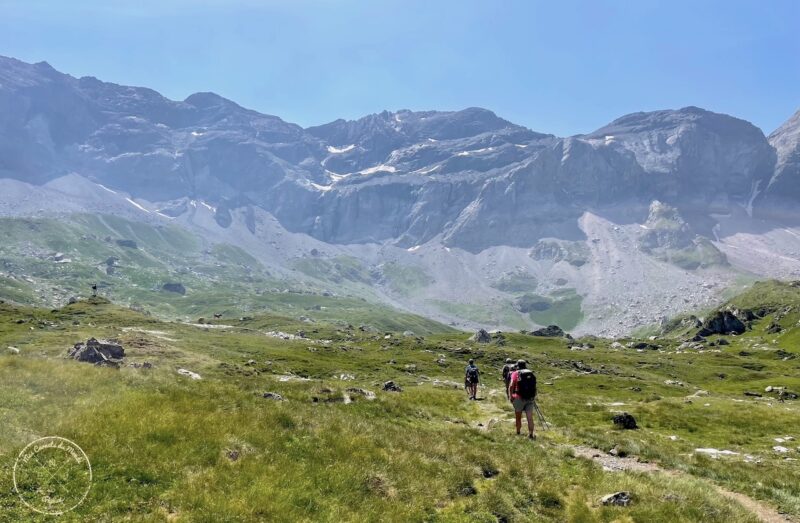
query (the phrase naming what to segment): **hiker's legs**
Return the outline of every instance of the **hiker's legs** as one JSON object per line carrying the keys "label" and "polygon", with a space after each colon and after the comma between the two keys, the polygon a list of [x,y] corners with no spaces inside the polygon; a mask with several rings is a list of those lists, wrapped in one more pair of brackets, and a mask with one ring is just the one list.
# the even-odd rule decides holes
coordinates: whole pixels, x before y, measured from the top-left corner
{"label": "hiker's legs", "polygon": [[475,382],[472,386],[473,391],[472,395],[475,400],[477,397],[478,384],[476,383]]}
{"label": "hiker's legs", "polygon": [[516,434],[520,434],[522,422],[521,420],[522,416],[522,412],[520,411],[515,411],[516,432]]}
{"label": "hiker's legs", "polygon": [[528,430],[531,436],[534,432],[535,427],[534,426],[534,422],[532,409],[528,408],[525,412],[526,414]]}

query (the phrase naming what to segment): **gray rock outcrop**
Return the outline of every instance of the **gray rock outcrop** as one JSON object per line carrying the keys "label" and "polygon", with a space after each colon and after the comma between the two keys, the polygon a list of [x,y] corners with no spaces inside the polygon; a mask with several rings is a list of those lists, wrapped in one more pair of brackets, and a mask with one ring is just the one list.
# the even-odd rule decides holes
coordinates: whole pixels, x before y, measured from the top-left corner
{"label": "gray rock outcrop", "polygon": [[68,357],[77,361],[103,366],[119,367],[125,356],[123,347],[118,343],[105,340],[99,340],[91,338],[86,342],[77,343],[68,353]]}

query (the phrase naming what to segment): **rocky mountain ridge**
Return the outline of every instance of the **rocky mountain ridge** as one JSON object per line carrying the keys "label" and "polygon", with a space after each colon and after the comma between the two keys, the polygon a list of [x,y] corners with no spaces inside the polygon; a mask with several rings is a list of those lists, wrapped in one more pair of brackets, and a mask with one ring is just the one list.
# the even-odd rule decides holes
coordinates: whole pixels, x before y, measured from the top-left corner
{"label": "rocky mountain ridge", "polygon": [[[525,129],[478,107],[457,111],[386,111],[353,121],[340,120],[308,129],[253,111],[212,93],[196,93],[181,101],[170,101],[151,89],[124,86],[61,74],[45,63],[31,64],[0,57],[0,176],[5,194],[0,199],[0,214],[12,216],[42,213],[109,212],[154,223],[179,223],[211,239],[241,246],[276,272],[320,280],[334,287],[349,281],[336,266],[375,276],[353,278],[352,283],[375,287],[381,300],[463,326],[526,327],[560,321],[615,335],[688,308],[714,305],[724,288],[743,278],[799,276],[800,241],[796,205],[800,196],[800,112],[768,137],[747,121],[693,107],[627,115],[589,134],[562,138]],[[538,304],[533,312],[518,304]]]}

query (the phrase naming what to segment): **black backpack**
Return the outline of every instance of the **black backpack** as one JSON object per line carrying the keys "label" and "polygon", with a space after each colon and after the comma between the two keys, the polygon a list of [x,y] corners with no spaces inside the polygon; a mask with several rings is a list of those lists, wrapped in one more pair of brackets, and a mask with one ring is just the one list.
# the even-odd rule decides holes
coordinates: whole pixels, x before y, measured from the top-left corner
{"label": "black backpack", "polygon": [[529,400],[534,399],[537,393],[536,384],[537,383],[535,374],[530,369],[523,369],[518,372],[517,392],[522,399]]}
{"label": "black backpack", "polygon": [[467,377],[470,382],[475,383],[479,380],[479,375],[478,368],[473,366],[474,367],[469,367],[467,371]]}

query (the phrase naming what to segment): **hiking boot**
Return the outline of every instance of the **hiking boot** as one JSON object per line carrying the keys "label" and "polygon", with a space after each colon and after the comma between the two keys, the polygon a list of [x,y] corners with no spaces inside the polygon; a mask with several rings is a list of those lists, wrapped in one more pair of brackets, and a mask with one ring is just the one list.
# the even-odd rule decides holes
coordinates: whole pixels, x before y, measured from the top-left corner
{"label": "hiking boot", "polygon": [[536,435],[534,434],[530,434],[529,433],[528,438],[532,440],[536,440]]}

